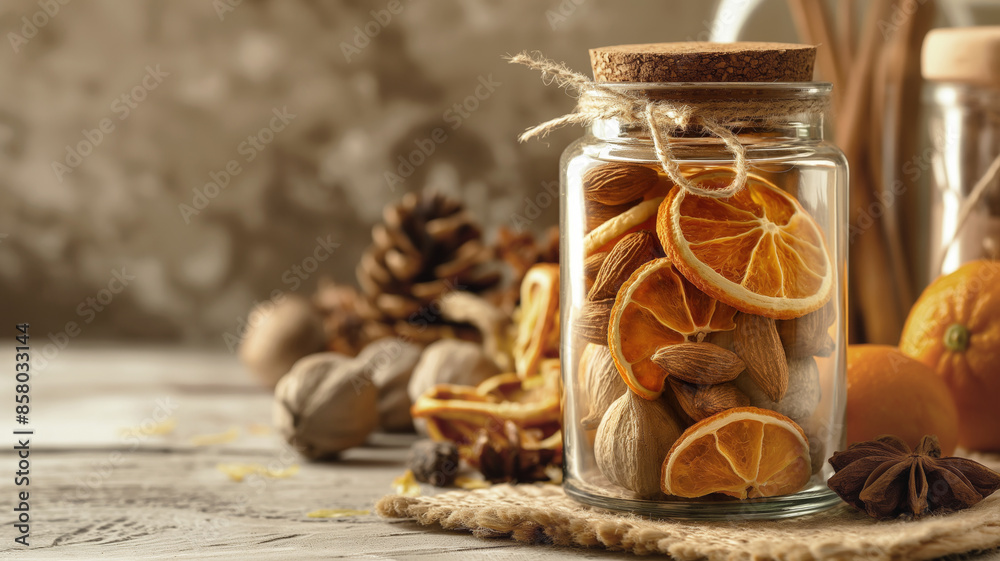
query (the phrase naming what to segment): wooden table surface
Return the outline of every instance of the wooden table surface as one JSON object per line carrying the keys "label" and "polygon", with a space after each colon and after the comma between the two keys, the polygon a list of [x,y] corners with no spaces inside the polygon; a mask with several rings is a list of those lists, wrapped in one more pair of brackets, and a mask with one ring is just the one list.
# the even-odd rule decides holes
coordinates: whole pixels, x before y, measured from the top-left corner
{"label": "wooden table surface", "polygon": [[[339,519],[312,519],[305,514],[324,508],[371,509],[375,500],[392,491],[391,480],[404,471],[404,458],[412,436],[376,435],[366,447],[349,450],[338,463],[304,463],[269,430],[270,393],[255,386],[232,355],[176,349],[96,348],[75,345],[62,351],[45,370],[33,373],[31,398],[30,511],[31,517],[30,548],[15,545],[10,506],[16,494],[13,483],[14,459],[4,460],[0,488],[0,503],[5,513],[0,559],[53,559],[453,559],[632,559],[631,555],[596,550],[524,546],[508,540],[482,540],[469,534],[431,530],[407,521],[385,521],[373,515]],[[219,463],[250,463],[276,467],[301,466],[297,474],[284,480],[253,477],[234,483],[216,468]],[[168,435],[129,435],[128,429],[168,417],[177,421]],[[239,433],[230,443],[194,446],[192,436],[231,432]],[[0,410],[8,427],[15,426],[9,399]],[[4,448],[16,444],[9,430]],[[1000,559],[995,552],[975,559]],[[13,349],[1,355],[13,361]]]}

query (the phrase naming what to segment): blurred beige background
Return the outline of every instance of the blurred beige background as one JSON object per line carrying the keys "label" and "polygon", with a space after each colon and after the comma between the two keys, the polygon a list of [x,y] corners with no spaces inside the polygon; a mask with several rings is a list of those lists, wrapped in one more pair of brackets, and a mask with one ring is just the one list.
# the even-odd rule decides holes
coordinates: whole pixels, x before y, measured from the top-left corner
{"label": "blurred beige background", "polygon": [[[4,322],[28,321],[41,341],[115,339],[177,342],[222,348],[224,332],[237,333],[251,304],[277,289],[310,295],[320,275],[353,283],[354,267],[385,204],[426,186],[459,195],[482,220],[489,239],[539,192],[543,181],[556,180],[559,153],[580,131],[564,130],[545,143],[517,144],[516,137],[524,128],[567,111],[574,102],[530,70],[505,64],[501,55],[535,49],[582,71],[589,71],[588,47],[624,43],[708,39],[714,1],[531,0],[343,1],[272,0],[94,1],[20,0],[3,2],[0,26],[8,40],[0,57],[0,277]],[[783,0],[770,0],[753,16],[744,39],[795,41],[795,33]],[[387,180],[386,172],[399,172],[399,159],[427,142],[439,127],[446,136],[404,182]],[[316,250],[319,238],[335,249],[316,272],[297,279],[288,273]],[[531,225],[538,231],[558,220],[555,204]]]}

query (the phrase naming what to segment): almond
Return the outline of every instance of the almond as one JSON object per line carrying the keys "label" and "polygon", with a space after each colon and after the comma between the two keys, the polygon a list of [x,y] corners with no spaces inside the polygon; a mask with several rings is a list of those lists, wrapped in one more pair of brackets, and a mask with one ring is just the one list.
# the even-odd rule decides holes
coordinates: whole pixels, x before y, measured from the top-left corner
{"label": "almond", "polygon": [[833,338],[829,335],[829,329],[836,319],[836,312],[832,301],[821,309],[796,319],[777,321],[776,327],[786,353],[789,359],[804,358],[816,356],[829,356],[833,352],[835,345]]}
{"label": "almond", "polygon": [[735,353],[711,343],[692,343],[686,342],[662,347],[653,354],[652,361],[668,372],[670,376],[694,384],[718,384],[735,379],[747,366]]}
{"label": "almond", "polygon": [[678,402],[685,413],[696,422],[726,410],[737,407],[744,407],[750,405],[750,398],[731,382],[712,385],[701,385],[691,384],[675,378],[668,378]]}
{"label": "almond", "polygon": [[636,164],[614,163],[609,163],[588,170],[583,176],[583,186],[585,197],[590,201],[594,201],[606,205],[622,205],[634,200],[643,198],[644,194],[658,184],[659,174],[652,168]]}
{"label": "almond", "polygon": [[594,201],[587,201],[585,210],[586,218],[586,230],[588,233],[599,226],[612,218],[621,214],[642,201],[642,199],[637,199],[620,205],[608,205]]}
{"label": "almond", "polygon": [[588,413],[581,421],[581,425],[587,430],[596,429],[605,413],[614,401],[623,395],[628,389],[616,367],[608,346],[593,344],[588,344],[581,357],[579,366],[580,374],[580,393],[587,405]]}
{"label": "almond", "polygon": [[745,362],[747,372],[751,378],[772,401],[778,402],[783,398],[788,387],[788,368],[784,350],[777,332],[775,319],[740,312],[736,317],[735,324],[734,352]]}
{"label": "almond", "polygon": [[620,288],[633,272],[646,262],[665,255],[655,233],[647,230],[643,230],[623,236],[610,251],[600,268],[593,286],[588,294],[588,300],[600,300],[606,298],[614,298]]}
{"label": "almond", "polygon": [[598,273],[609,253],[610,252],[599,252],[586,257],[584,264],[584,269],[585,285],[588,292],[589,292],[595,281]]}
{"label": "almond", "polygon": [[585,341],[601,345],[608,345],[608,328],[611,312],[615,299],[609,298],[600,300],[589,300],[585,302],[576,318],[576,334]]}

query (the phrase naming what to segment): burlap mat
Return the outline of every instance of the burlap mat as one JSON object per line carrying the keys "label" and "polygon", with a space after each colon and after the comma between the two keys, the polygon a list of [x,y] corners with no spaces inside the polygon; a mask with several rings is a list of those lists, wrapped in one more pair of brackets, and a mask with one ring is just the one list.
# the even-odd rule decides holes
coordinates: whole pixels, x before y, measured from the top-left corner
{"label": "burlap mat", "polygon": [[[382,517],[411,518],[424,525],[436,524],[445,529],[470,531],[479,537],[510,537],[521,542],[604,548],[641,554],[662,553],[680,560],[745,560],[790,559],[799,560],[856,559],[918,560],[1000,547],[1000,491],[968,510],[914,521],[900,520],[878,522],[844,505],[816,515],[778,521],[712,522],[689,522],[646,519],[584,506],[567,497],[560,487],[552,485],[500,485],[476,491],[452,491],[437,495],[412,498],[392,495],[380,499],[375,508]],[[970,456],[994,469],[1000,468],[1000,457]]]}

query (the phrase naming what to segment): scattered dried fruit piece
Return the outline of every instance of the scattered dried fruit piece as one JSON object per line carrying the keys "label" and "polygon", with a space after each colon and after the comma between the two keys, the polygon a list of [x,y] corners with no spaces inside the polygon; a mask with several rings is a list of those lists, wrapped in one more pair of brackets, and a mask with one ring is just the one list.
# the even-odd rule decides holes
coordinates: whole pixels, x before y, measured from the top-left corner
{"label": "scattered dried fruit piece", "polygon": [[343,509],[319,509],[314,511],[309,512],[306,516],[310,518],[320,518],[324,519],[333,518],[339,518],[359,516],[363,516],[371,514],[371,510]]}
{"label": "scattered dried fruit piece", "polygon": [[744,361],[748,374],[757,386],[774,402],[782,401],[788,387],[788,368],[782,345],[773,319],[744,313],[736,315],[736,324],[734,344],[734,352]]}
{"label": "scattered dried fruit piece", "polygon": [[561,425],[560,414],[561,376],[557,360],[542,361],[540,376],[522,380],[512,373],[499,375],[485,381],[478,387],[443,385],[436,386],[417,399],[410,411],[414,417],[426,419],[428,434],[433,440],[454,442],[458,447],[461,457],[475,466],[476,457],[473,446],[484,428],[500,437],[507,438],[502,432],[507,420],[524,429],[539,429],[545,439],[558,432]]}
{"label": "scattered dried fruit piece", "polygon": [[396,494],[408,497],[416,497],[421,495],[421,489],[412,471],[408,469],[404,473],[393,480],[392,484]]}
{"label": "scattered dried fruit piece", "polygon": [[656,225],[656,211],[664,197],[653,199],[647,200],[631,208],[625,212],[607,221],[587,234],[584,240],[584,255],[588,256],[599,252],[610,250],[620,238],[633,231],[654,229]]}
{"label": "scattered dried fruit piece", "polygon": [[648,401],[631,392],[627,392],[612,404],[605,414],[598,429],[594,447],[595,460],[603,475],[611,482],[634,492],[643,498],[657,494],[660,490],[659,475],[665,457],[681,433],[683,426],[662,400]]}
{"label": "scattered dried fruit piece", "polygon": [[669,373],[670,376],[689,383],[703,385],[719,384],[733,380],[745,369],[745,363],[734,353],[709,342],[693,343],[685,342],[660,348],[653,355],[651,360]]}
{"label": "scattered dried fruit piece", "polygon": [[460,476],[455,479],[455,486],[468,490],[483,489],[491,487],[493,483],[481,479],[477,479],[466,476]]}
{"label": "scattered dried fruit piece", "polygon": [[662,466],[663,491],[669,495],[691,498],[720,493],[741,499],[777,496],[796,492],[803,488],[811,476],[809,445],[803,430],[788,418],[772,411],[753,407],[743,407],[728,410],[703,420],[689,427],[674,444]]}
{"label": "scattered dried fruit piece", "polygon": [[206,446],[223,444],[231,442],[235,440],[239,437],[240,433],[239,429],[234,427],[223,433],[198,435],[191,437],[190,441],[193,446]]}
{"label": "scattered dried fruit piece", "polygon": [[642,197],[659,183],[659,174],[655,169],[637,164],[612,162],[592,167],[583,174],[583,191],[586,199],[598,202],[607,205],[620,205]]}
{"label": "scattered dried fruit piece", "polygon": [[124,438],[135,438],[149,436],[157,436],[169,434],[175,429],[177,423],[176,418],[171,417],[161,422],[148,424],[144,422],[143,424],[133,427],[125,428],[120,430],[120,436]]}
{"label": "scattered dried fruit piece", "polygon": [[521,303],[517,325],[517,333],[512,351],[514,357],[515,369],[521,377],[527,377],[537,373],[540,361],[544,358],[558,356],[559,322],[559,264],[544,263],[535,265],[527,272],[521,286]]}
{"label": "scattered dried fruit piece", "polygon": [[618,292],[611,315],[608,331],[608,344],[617,367],[627,385],[644,399],[656,399],[663,391],[668,373],[652,361],[652,356],[662,347],[704,338],[706,334],[735,328],[733,320],[736,310],[705,295],[681,275],[665,257],[648,262],[633,272]]}
{"label": "scattered dried fruit piece", "polygon": [[265,436],[269,435],[273,433],[272,427],[258,423],[252,423],[248,426],[247,431],[248,433],[254,436]]}
{"label": "scattered dried fruit piece", "polygon": [[[675,186],[658,210],[657,231],[664,249],[685,277],[711,296],[744,312],[779,319],[791,319],[819,309],[831,298],[835,282],[834,271],[821,229],[795,198],[761,177],[750,175],[743,189],[731,198],[721,199],[692,195]],[[734,177],[733,170],[716,168],[693,175],[690,180],[704,188],[728,186]]]}
{"label": "scattered dried fruit piece", "polygon": [[219,464],[216,466],[219,471],[225,474],[234,482],[242,482],[248,475],[258,475],[264,477],[279,479],[282,478],[288,478],[298,473],[300,467],[296,464],[292,464],[286,468],[279,469],[275,469],[259,464],[253,463],[249,464],[237,463],[232,463],[228,464]]}
{"label": "scattered dried fruit piece", "polygon": [[853,444],[845,451],[835,453],[829,460],[836,472],[828,481],[828,486],[849,504],[875,518],[886,519],[905,514],[918,518],[930,513],[961,510],[973,506],[1000,488],[1000,474],[974,461],[957,457],[942,457],[936,436],[925,436],[915,451],[898,437],[887,435],[874,440]]}

